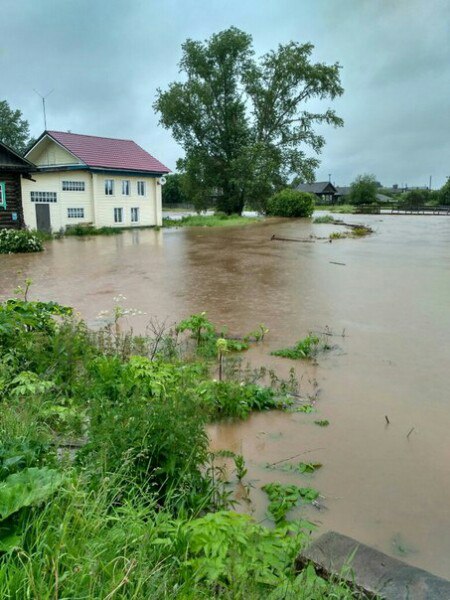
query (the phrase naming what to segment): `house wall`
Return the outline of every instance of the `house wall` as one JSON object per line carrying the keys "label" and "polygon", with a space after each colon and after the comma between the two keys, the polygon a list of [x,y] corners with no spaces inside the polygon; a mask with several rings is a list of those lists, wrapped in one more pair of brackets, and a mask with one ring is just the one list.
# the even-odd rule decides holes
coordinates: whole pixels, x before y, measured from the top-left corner
{"label": "house wall", "polygon": [[[33,173],[32,176],[35,182],[22,179],[22,196],[25,225],[30,229],[36,229],[36,203],[31,201],[31,192],[57,192],[57,203],[49,203],[51,227],[53,231],[58,231],[69,225],[80,223],[93,222],[93,209],[91,175],[86,171],[59,171],[61,172]],[[85,181],[85,191],[62,191],[62,180],[77,181]],[[84,208],[84,218],[68,218],[67,208]]]}
{"label": "house wall", "polygon": [[[162,225],[161,187],[155,177],[145,176],[114,175],[93,173],[93,185],[95,200],[95,223],[97,227],[105,226],[118,227],[147,226]],[[114,183],[114,195],[105,195],[105,179],[112,179]],[[123,223],[114,223],[114,208],[123,208]],[[122,195],[122,180],[130,180],[130,196]],[[131,223],[131,207],[139,208],[139,223]],[[137,181],[145,181],[145,196],[137,196]]]}
{"label": "house wall", "polygon": [[5,182],[6,205],[6,209],[3,209],[0,205],[0,228],[22,228],[24,224],[23,217],[21,195],[21,174],[17,172],[13,172],[0,169],[0,182]]}
{"label": "house wall", "polygon": [[[145,176],[112,175],[79,170],[33,173],[34,182],[22,180],[22,194],[25,224],[29,229],[36,229],[36,203],[31,201],[31,192],[57,192],[57,203],[49,203],[51,226],[53,232],[78,223],[91,223],[98,227],[107,226],[122,227],[162,225],[161,187],[155,177]],[[85,192],[62,190],[62,181],[85,181]],[[68,208],[84,208],[84,218],[68,218]],[[112,179],[114,183],[114,195],[110,196],[105,195],[105,179]],[[114,223],[114,208],[123,208],[123,223]],[[137,191],[137,181],[146,181],[146,196],[138,196]],[[125,179],[130,181],[130,196],[122,195],[122,181]],[[139,222],[131,223],[131,207],[139,208]]]}
{"label": "house wall", "polygon": [[73,165],[79,164],[83,164],[79,159],[51,139],[45,138],[26,155],[28,160],[39,166]]}

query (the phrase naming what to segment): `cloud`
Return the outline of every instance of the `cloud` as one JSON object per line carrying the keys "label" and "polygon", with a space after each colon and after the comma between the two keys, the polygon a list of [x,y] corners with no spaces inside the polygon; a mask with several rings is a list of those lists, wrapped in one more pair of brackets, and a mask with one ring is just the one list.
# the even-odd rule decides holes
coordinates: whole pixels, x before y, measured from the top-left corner
{"label": "cloud", "polygon": [[327,143],[317,175],[318,179],[327,179],[330,172],[338,184],[347,184],[360,172],[373,172],[385,183],[424,184],[431,173],[435,182],[441,185],[449,174],[450,138],[450,7],[447,0],[339,0],[245,0],[76,0],[2,0],[2,20],[8,23],[0,40],[1,97],[22,110],[29,121],[34,135],[38,135],[43,129],[41,103],[33,88],[45,93],[54,89],[47,103],[49,128],[134,139],[172,168],[182,152],[168,132],[160,128],[152,107],[157,88],[164,88],[177,77],[182,42],[187,38],[202,39],[233,24],[253,35],[256,53],[260,54],[290,40],[314,42],[316,60],[341,63],[345,94],[332,105],[345,120],[344,129],[323,128]]}

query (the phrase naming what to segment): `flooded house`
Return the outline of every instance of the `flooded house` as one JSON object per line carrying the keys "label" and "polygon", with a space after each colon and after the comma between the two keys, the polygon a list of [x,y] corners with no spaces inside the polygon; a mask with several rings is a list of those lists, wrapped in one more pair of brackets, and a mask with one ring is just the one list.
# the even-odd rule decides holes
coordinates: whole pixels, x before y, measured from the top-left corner
{"label": "flooded house", "polygon": [[161,186],[169,169],[132,140],[117,139],[55,131],[44,131],[27,153],[25,158],[35,164],[33,175],[34,183],[22,181],[22,192],[25,223],[27,227],[44,231],[58,231],[72,225],[88,223],[96,227],[135,227],[162,225]]}
{"label": "flooded house", "polygon": [[330,182],[318,182],[302,184],[298,184],[296,187],[297,190],[313,194],[317,197],[317,201],[324,204],[328,203],[333,205],[337,200],[337,195],[338,189]]}
{"label": "flooded house", "polygon": [[30,178],[30,173],[34,166],[29,162],[4,143],[0,142],[0,228],[14,228],[19,229],[24,227],[21,188],[21,180],[25,177]]}

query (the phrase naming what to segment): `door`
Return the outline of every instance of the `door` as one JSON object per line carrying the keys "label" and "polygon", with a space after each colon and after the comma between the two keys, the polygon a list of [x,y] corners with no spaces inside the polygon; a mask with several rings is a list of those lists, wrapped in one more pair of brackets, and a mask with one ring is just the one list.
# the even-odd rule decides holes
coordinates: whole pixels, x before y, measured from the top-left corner
{"label": "door", "polygon": [[49,204],[35,204],[36,212],[36,222],[37,230],[49,233],[51,233],[50,208]]}

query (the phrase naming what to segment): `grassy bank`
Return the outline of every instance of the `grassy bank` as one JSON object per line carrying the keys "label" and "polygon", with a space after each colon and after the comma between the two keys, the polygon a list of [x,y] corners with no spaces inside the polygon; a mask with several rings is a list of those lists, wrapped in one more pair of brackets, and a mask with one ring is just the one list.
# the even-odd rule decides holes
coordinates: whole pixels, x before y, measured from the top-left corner
{"label": "grassy bank", "polygon": [[296,505],[312,502],[319,495],[315,489],[277,484],[265,485],[273,527],[269,530],[247,516],[233,512],[235,483],[245,487],[246,468],[243,456],[226,453],[236,464],[231,484],[222,477],[221,457],[210,452],[204,425],[215,420],[246,418],[252,410],[283,409],[291,405],[295,383],[271,377],[271,387],[260,385],[261,374],[240,370],[233,356],[264,337],[267,331],[262,325],[238,342],[217,331],[205,314],[194,315],[169,330],[157,322],[150,323],[151,336],[137,337],[121,331],[121,318],[130,312],[118,303],[104,328],[92,332],[67,307],[15,298],[0,305],[0,384],[2,391],[0,427],[0,598],[159,599],[238,598],[353,598],[345,583],[324,581],[310,568],[296,574],[293,561],[314,526],[306,521],[288,521],[288,511]]}
{"label": "grassy bank", "polygon": [[202,227],[222,227],[244,225],[258,222],[262,220],[260,217],[251,217],[236,215],[226,216],[228,215],[191,215],[180,218],[182,219],[172,219],[168,217],[163,219],[163,227],[189,227],[193,226]]}

